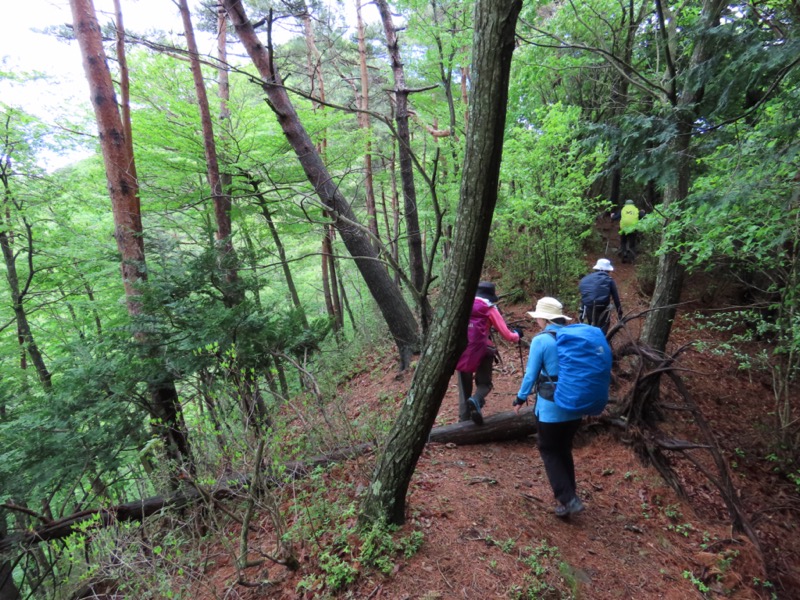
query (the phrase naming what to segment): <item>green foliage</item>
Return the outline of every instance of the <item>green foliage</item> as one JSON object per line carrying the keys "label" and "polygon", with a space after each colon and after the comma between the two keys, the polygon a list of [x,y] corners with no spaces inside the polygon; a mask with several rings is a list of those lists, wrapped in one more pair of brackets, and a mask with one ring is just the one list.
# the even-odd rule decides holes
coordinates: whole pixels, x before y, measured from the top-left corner
{"label": "green foliage", "polygon": [[528,283],[539,293],[567,298],[573,292],[574,282],[584,271],[583,241],[590,235],[596,216],[603,208],[603,202],[586,199],[586,193],[605,159],[602,146],[586,146],[580,142],[580,111],[576,108],[557,104],[536,112],[536,123],[512,126],[506,137],[502,175],[503,187],[496,214],[487,263],[501,272],[502,286],[509,289]]}
{"label": "green foliage", "polygon": [[[729,337],[719,349],[732,353],[743,369],[768,371],[774,383],[776,441],[785,447],[796,447],[798,406],[790,391],[800,372],[800,317],[797,308],[800,297],[800,208],[795,177],[800,165],[800,145],[798,141],[798,92],[793,89],[766,103],[757,122],[741,128],[740,135],[717,145],[700,164],[702,168],[686,201],[673,207],[667,216],[674,221],[667,231],[665,248],[680,252],[684,262],[690,270],[718,268],[740,284],[741,295],[754,306],[702,319],[703,326],[728,332]],[[764,340],[771,341],[762,351],[754,352],[750,344]]]}
{"label": "green foliage", "polygon": [[564,583],[570,584],[565,581],[560,553],[557,547],[551,546],[543,539],[539,546],[524,548],[520,559],[531,571],[524,575],[524,585],[512,588],[510,595],[513,598],[539,599],[562,598],[566,596],[563,590]]}
{"label": "green foliage", "polygon": [[389,576],[393,571],[399,558],[410,558],[419,551],[424,539],[422,532],[414,530],[404,537],[397,537],[398,527],[388,525],[382,520],[363,528],[355,526],[356,505],[344,492],[340,494],[331,493],[330,485],[340,485],[328,479],[319,469],[306,483],[297,505],[301,519],[291,527],[288,536],[300,540],[312,540],[316,548],[315,557],[322,576],[312,575],[303,579],[301,586],[305,589],[321,591],[323,583],[328,592],[341,591],[370,569]]}

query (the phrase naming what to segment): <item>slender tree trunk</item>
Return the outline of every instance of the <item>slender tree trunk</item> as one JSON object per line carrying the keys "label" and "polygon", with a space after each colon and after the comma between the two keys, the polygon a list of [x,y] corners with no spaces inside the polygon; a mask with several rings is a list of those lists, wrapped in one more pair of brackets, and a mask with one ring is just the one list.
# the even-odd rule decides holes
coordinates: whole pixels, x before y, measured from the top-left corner
{"label": "slender tree trunk", "polygon": [[372,157],[371,127],[369,115],[369,80],[367,60],[367,49],[364,23],[362,17],[361,4],[362,0],[355,0],[356,9],[361,91],[358,106],[361,111],[358,115],[359,126],[367,135],[364,159],[365,202],[368,219],[368,227],[377,240],[379,236],[373,176]]}
{"label": "slender tree trunk", "polygon": [[308,329],[308,323],[304,308],[300,300],[287,258],[285,249],[275,225],[266,199],[259,189],[258,182],[249,177],[248,181],[253,189],[259,207],[270,231],[274,243],[280,260],[286,283],[292,299],[293,305],[299,314],[304,327]]}
{"label": "slender tree trunk", "polygon": [[[141,314],[140,294],[136,284],[146,280],[145,258],[138,184],[135,174],[134,158],[130,151],[131,145],[126,139],[126,127],[122,121],[102,41],[102,35],[92,0],[70,0],[75,35],[80,48],[98,128],[115,228],[114,235],[121,258],[121,269],[128,312],[134,318]],[[174,380],[164,369],[158,379],[148,382],[151,414],[160,425],[160,433],[165,440],[169,457],[191,464],[188,441]],[[135,337],[143,344],[147,343],[146,337],[140,331]]]}
{"label": "slender tree trunk", "polygon": [[239,304],[243,299],[238,280],[237,257],[232,243],[231,200],[223,186],[221,179],[210,107],[199,58],[199,53],[196,42],[187,0],[177,0],[184,28],[198,107],[200,114],[206,165],[207,180],[211,191],[216,225],[216,241],[219,265],[223,274],[223,282],[221,286],[225,304],[230,307]]}
{"label": "slender tree trunk", "polygon": [[341,331],[344,322],[343,311],[340,300],[338,278],[338,270],[336,258],[334,251],[333,241],[335,240],[335,227],[331,223],[327,229],[328,249],[330,281],[331,294],[335,313],[337,319],[336,328],[337,332]]}
{"label": "slender tree trunk", "polygon": [[[418,292],[422,292],[425,285],[424,258],[422,252],[421,238],[412,160],[409,124],[408,97],[409,91],[406,86],[403,64],[401,59],[396,31],[388,4],[386,0],[376,0],[375,2],[380,12],[383,24],[394,77],[395,119],[397,127],[401,181],[405,204],[406,233],[409,252],[409,265],[412,283]],[[430,310],[423,310],[423,324],[428,323],[430,316]]]}
{"label": "slender tree trunk", "polygon": [[28,275],[24,283],[20,283],[16,263],[16,255],[12,246],[11,212],[8,205],[11,201],[10,176],[11,161],[9,156],[0,156],[0,181],[3,185],[5,212],[4,218],[0,218],[0,246],[3,256],[12,304],[12,308],[16,322],[19,342],[23,358],[21,362],[21,369],[26,367],[25,355],[30,356],[40,382],[43,388],[48,391],[52,388],[51,375],[46,365],[42,354],[33,335],[25,306],[25,302],[29,287],[34,274],[32,227],[24,220],[27,236]]}
{"label": "slender tree trunk", "polygon": [[471,76],[469,67],[463,67],[461,75],[461,99],[465,110],[464,119],[465,129],[468,129],[469,119],[469,107],[468,84],[471,80]]}
{"label": "slender tree trunk", "polygon": [[309,135],[304,128],[272,63],[271,53],[260,41],[247,17],[240,0],[222,0],[239,36],[262,78],[262,86],[268,96],[270,107],[276,115],[286,137],[321,201],[330,213],[346,247],[356,263],[391,332],[399,351],[401,369],[406,368],[410,362],[411,354],[418,351],[420,346],[419,332],[413,313],[375,251],[369,236],[357,220],[349,204],[341,193],[337,182],[325,166]]}
{"label": "slender tree trunk", "polygon": [[321,264],[322,276],[323,294],[328,315],[333,325],[334,332],[338,333],[339,329],[340,317],[336,309],[336,305],[334,301],[334,294],[332,290],[332,283],[333,275],[331,267],[332,265],[332,245],[329,231],[326,225],[323,237],[321,251]]}
{"label": "slender tree trunk", "polygon": [[[219,110],[219,124],[220,138],[224,141],[229,139],[229,132],[231,114],[229,105],[230,97],[230,91],[227,61],[227,14],[221,4],[217,10],[218,17],[217,24],[217,56],[219,68],[217,70],[218,81],[217,92],[220,103]],[[232,206],[230,192],[232,185],[232,175],[229,170],[228,161],[226,161],[224,152],[217,152],[220,165],[219,174],[222,196],[228,199],[228,211]],[[243,291],[236,290],[244,297]],[[228,228],[233,231],[229,222]],[[233,264],[238,266],[238,260]]]}
{"label": "slender tree trunk", "polygon": [[476,0],[474,12],[473,82],[469,129],[462,178],[453,254],[447,266],[442,286],[449,294],[440,299],[426,344],[413,378],[410,390],[381,454],[367,494],[362,503],[360,517],[363,523],[385,518],[389,523],[404,523],[407,490],[418,460],[432,427],[459,355],[465,344],[465,334],[475,290],[480,277],[496,201],[506,116],[510,67],[515,41],[515,28],[522,0]]}
{"label": "slender tree trunk", "polygon": [[[116,36],[116,46],[117,60],[119,65],[120,109],[122,113],[122,123],[125,135],[125,140],[129,154],[133,156],[133,149],[131,123],[130,93],[129,70],[127,64],[127,58],[125,44],[125,30],[120,0],[114,0]],[[129,167],[133,178],[136,179],[135,165],[133,162]]]}
{"label": "slender tree trunk", "polygon": [[[391,195],[392,219],[392,250],[395,261],[399,264],[400,256],[400,219],[399,196],[397,187],[396,164],[396,146],[393,144],[391,157],[389,163],[389,171]],[[395,280],[399,282],[399,276],[395,276]]]}

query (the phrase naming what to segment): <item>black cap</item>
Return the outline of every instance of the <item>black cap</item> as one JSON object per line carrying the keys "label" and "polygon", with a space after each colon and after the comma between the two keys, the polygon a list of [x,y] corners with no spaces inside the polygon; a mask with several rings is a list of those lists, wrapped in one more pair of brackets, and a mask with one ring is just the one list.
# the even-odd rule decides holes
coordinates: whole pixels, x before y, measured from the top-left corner
{"label": "black cap", "polygon": [[495,284],[490,282],[480,282],[477,287],[476,296],[489,300],[492,303],[496,303],[499,299],[496,292]]}

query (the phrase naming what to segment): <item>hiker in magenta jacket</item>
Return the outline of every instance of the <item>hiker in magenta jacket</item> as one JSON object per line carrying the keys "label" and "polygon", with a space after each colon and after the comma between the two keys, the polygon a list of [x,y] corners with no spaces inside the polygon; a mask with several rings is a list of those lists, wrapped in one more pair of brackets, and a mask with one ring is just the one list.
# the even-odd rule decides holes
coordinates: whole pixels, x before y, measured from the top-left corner
{"label": "hiker in magenta jacket", "polygon": [[[532,337],[526,372],[516,399],[513,404],[517,414],[538,381],[535,413],[538,419],[537,428],[538,447],[548,479],[558,504],[555,510],[556,517],[566,518],[585,509],[576,492],[575,470],[572,449],[573,439],[581,423],[581,414],[563,409],[554,403],[552,393],[548,394],[542,384],[547,378],[540,379],[540,373],[544,370],[556,383],[559,370],[555,336],[539,334]],[[554,298],[544,297],[537,302],[535,311],[526,313],[534,319],[543,331],[557,331],[571,319],[562,313],[562,304]]]}
{"label": "hiker in magenta jacket", "polygon": [[[483,424],[482,408],[485,404],[485,399],[492,388],[492,371],[496,350],[490,339],[490,330],[494,327],[508,342],[517,343],[521,338],[521,331],[509,329],[495,304],[498,300],[494,284],[490,282],[480,282],[476,292],[468,329],[468,343],[456,366],[459,391],[459,421],[473,420],[478,425]],[[476,389],[473,394],[473,376]]]}

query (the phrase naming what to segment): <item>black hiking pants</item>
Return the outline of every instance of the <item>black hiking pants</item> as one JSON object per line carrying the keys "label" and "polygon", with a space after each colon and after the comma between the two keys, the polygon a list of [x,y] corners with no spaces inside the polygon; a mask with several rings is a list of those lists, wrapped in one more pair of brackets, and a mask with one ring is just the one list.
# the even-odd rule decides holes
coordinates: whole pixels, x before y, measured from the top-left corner
{"label": "black hiking pants", "polygon": [[562,422],[552,423],[538,422],[538,446],[548,479],[556,499],[560,503],[564,505],[576,497],[576,484],[574,463],[572,451],[574,437],[581,424],[581,419]]}
{"label": "black hiking pants", "polygon": [[604,334],[607,334],[610,322],[610,304],[591,304],[589,305],[583,305],[581,310],[580,317],[581,322],[598,327],[602,330]]}
{"label": "black hiking pants", "polygon": [[[466,400],[471,397],[476,399],[482,408],[485,403],[485,399],[492,388],[492,373],[494,360],[496,352],[492,347],[482,360],[475,373],[467,372],[457,371],[457,375],[459,394],[459,421],[467,421],[471,420],[469,406]],[[474,379],[475,389],[473,394],[473,377]]]}
{"label": "black hiking pants", "polygon": [[620,233],[620,253],[623,263],[634,262],[636,257],[637,245],[637,232],[633,232],[629,233]]}

